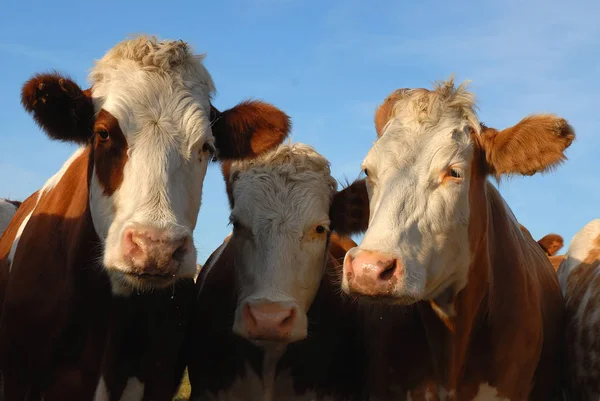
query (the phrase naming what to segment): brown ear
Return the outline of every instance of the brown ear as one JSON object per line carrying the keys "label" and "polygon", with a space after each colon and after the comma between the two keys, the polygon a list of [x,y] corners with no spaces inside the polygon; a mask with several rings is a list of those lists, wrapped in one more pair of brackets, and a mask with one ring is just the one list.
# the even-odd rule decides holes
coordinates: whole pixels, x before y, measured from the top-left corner
{"label": "brown ear", "polygon": [[564,243],[562,236],[556,234],[550,233],[552,234],[548,234],[539,240],[538,243],[548,256],[553,256],[563,247]]}
{"label": "brown ear", "polygon": [[334,195],[330,211],[331,229],[342,236],[348,236],[359,233],[365,232],[368,226],[369,218],[369,199],[365,180],[361,179],[354,182]]}
{"label": "brown ear", "polygon": [[221,112],[211,105],[211,121],[212,129],[220,159],[242,159],[255,157],[279,145],[289,134],[291,127],[291,120],[284,112],[269,104],[258,101],[245,101],[230,109]]}
{"label": "brown ear", "polygon": [[37,74],[24,84],[21,95],[21,102],[24,107],[33,117],[36,122],[47,134],[50,138],[65,141],[85,144],[93,133],[94,117],[94,108],[89,91],[84,92],[73,80],[54,72],[47,74]]}
{"label": "brown ear", "polygon": [[398,89],[388,96],[380,106],[376,110],[374,119],[377,136],[380,137],[383,135],[383,130],[388,121],[393,117],[395,103],[403,96],[405,89]]}
{"label": "brown ear", "polygon": [[489,173],[494,174],[498,177],[504,174],[513,174],[532,175],[536,173],[545,171],[559,164],[566,159],[564,152],[571,144],[575,138],[575,132],[565,119],[549,114],[540,114],[526,117],[516,125],[501,131],[483,126],[479,142],[485,154]]}

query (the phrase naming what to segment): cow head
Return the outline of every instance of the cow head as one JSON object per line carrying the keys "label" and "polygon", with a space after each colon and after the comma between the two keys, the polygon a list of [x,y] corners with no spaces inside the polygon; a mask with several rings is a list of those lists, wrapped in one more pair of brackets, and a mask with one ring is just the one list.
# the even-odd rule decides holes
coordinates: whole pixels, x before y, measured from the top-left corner
{"label": "cow head", "polygon": [[[230,219],[233,230],[229,246],[233,247],[237,295],[237,306],[234,317],[233,331],[242,337],[255,341],[268,341],[272,343],[288,343],[305,338],[307,334],[307,312],[319,288],[327,258],[328,244],[332,228],[345,232],[344,226],[353,226],[353,218],[343,219],[353,213],[353,203],[350,201],[338,206],[335,213],[330,213],[337,185],[330,173],[329,162],[311,147],[303,144],[284,145],[254,160],[230,163],[225,163],[223,167],[231,209]],[[351,194],[346,194],[347,199],[353,198]]]}
{"label": "cow head", "polygon": [[574,139],[574,131],[565,120],[551,115],[535,115],[527,117],[513,127],[500,131],[482,126],[475,113],[474,97],[463,84],[456,89],[451,79],[432,90],[420,89],[401,89],[391,94],[377,110],[375,120],[378,139],[368,153],[363,163],[369,197],[370,218],[367,230],[361,243],[347,253],[344,263],[343,290],[361,297],[399,304],[409,304],[423,299],[444,303],[466,285],[472,257],[485,232],[487,219],[481,216],[486,210],[487,175],[517,174],[528,175],[545,170],[565,160],[564,151]]}
{"label": "cow head", "polygon": [[211,76],[203,64],[203,56],[193,54],[191,48],[183,41],[158,41],[152,37],[141,36],[122,42],[110,50],[95,65],[90,74],[91,88],[83,91],[71,80],[57,74],[37,75],[23,86],[22,103],[51,138],[78,143],[90,151],[89,204],[94,227],[104,246],[103,263],[110,275],[114,291],[126,293],[134,288],[143,290],[168,286],[177,278],[193,277],[196,272],[196,254],[192,238],[201,201],[202,187],[208,164],[213,158],[242,159],[255,156],[282,142],[290,130],[289,118],[281,111],[270,105],[256,101],[242,103],[232,109],[220,112],[210,104],[215,89]]}

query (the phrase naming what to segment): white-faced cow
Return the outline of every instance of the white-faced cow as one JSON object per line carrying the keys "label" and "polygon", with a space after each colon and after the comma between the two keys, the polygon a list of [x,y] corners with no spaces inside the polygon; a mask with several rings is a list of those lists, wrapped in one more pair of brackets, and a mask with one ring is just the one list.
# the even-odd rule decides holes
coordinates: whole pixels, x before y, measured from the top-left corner
{"label": "white-faced cow", "polygon": [[44,396],[45,400],[101,400],[169,400],[178,384],[174,367],[183,338],[196,266],[196,254],[192,238],[201,201],[203,183],[208,164],[215,156],[224,159],[251,158],[281,143],[289,133],[290,119],[275,107],[258,101],[246,102],[221,113],[210,104],[215,87],[201,57],[182,41],[159,41],[152,37],[140,36],[119,43],[98,60],[90,73],[91,87],[83,92],[71,79],[55,74],[36,75],[23,86],[21,103],[51,138],[81,145],[46,184],[22,203],[0,243],[0,300],[3,304],[0,325],[0,367],[4,380],[5,401]]}
{"label": "white-faced cow", "polygon": [[[379,372],[378,379],[384,390],[393,393],[392,399],[501,400],[552,400],[560,391],[563,303],[556,274],[540,246],[529,236],[524,235],[510,209],[487,177],[511,174],[531,175],[555,166],[565,159],[564,151],[574,141],[574,131],[565,119],[546,114],[529,116],[514,126],[501,131],[482,126],[474,111],[474,96],[462,85],[455,88],[452,79],[433,89],[400,89],[391,94],[377,110],[375,120],[378,138],[363,162],[369,197],[369,225],[361,243],[346,254],[343,270],[343,290],[363,300],[396,305],[402,316],[387,341],[380,341],[380,355],[396,353],[394,365]],[[406,339],[410,332],[422,333],[421,338]]]}
{"label": "white-faced cow", "polygon": [[357,223],[352,217],[363,213],[352,213],[353,205],[363,206],[367,199],[352,199],[352,187],[336,193],[336,183],[330,174],[329,162],[308,146],[302,144],[284,145],[252,161],[225,164],[223,168],[231,207],[232,234],[210,257],[202,269],[197,284],[199,294],[189,339],[188,365],[193,400],[312,400],[316,397],[330,397],[361,400],[362,364],[356,350],[357,334],[356,305],[340,294],[341,264],[346,251],[356,245],[352,240],[336,235],[336,230],[343,232]]}
{"label": "white-faced cow", "polygon": [[0,239],[2,235],[12,219],[21,203],[20,201],[16,201],[7,199],[0,198]]}
{"label": "white-faced cow", "polygon": [[566,301],[566,342],[567,340],[569,389],[572,400],[591,401],[596,401],[600,399],[600,218],[591,221],[573,237],[568,250],[558,270],[559,279],[562,291]]}

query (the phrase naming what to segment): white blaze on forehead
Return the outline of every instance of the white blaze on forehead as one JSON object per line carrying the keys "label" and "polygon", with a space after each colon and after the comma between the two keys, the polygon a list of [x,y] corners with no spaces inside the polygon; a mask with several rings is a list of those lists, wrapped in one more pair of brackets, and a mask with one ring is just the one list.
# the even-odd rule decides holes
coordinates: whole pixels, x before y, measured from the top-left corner
{"label": "white blaze on forehead", "polygon": [[[124,229],[134,224],[191,233],[195,226],[202,195],[202,186],[211,154],[202,149],[206,143],[211,145],[214,141],[210,127],[210,99],[215,90],[212,78],[202,63],[203,55],[194,55],[188,45],[180,41],[158,41],[152,37],[141,36],[118,44],[97,62],[91,73],[93,99],[96,111],[103,109],[116,119],[127,143],[127,161],[123,169],[123,182],[111,196],[106,196],[96,174],[92,179],[90,191],[90,205],[95,228],[100,238],[106,241],[104,265],[127,270],[120,258],[120,243]],[[194,249],[186,255],[184,272],[193,278],[196,269]]]}
{"label": "white blaze on forehead", "polygon": [[264,297],[272,301],[296,301],[300,307],[308,307],[317,289],[325,256],[326,233],[319,234],[315,231],[317,225],[329,226],[329,209],[332,197],[337,187],[335,180],[331,177],[329,163],[310,146],[301,144],[281,146],[254,160],[232,163],[230,174],[233,184],[234,207],[230,216],[244,227],[237,240],[251,238],[253,246],[242,245],[236,252],[243,252],[243,265],[237,269],[249,280],[242,282],[241,291],[243,296]]}
{"label": "white blaze on forehead", "polygon": [[[468,233],[469,211],[469,181],[473,151],[470,133],[479,131],[479,123],[474,111],[474,98],[462,85],[456,89],[451,81],[438,85],[432,92],[424,89],[401,90],[390,110],[390,115],[380,137],[369,152],[363,163],[367,173],[371,212],[369,227],[358,249],[375,251],[398,259],[405,267],[399,295],[420,299],[432,299],[451,285],[457,290],[465,286],[469,259]],[[463,181],[444,179],[453,169],[452,174],[459,174]]]}

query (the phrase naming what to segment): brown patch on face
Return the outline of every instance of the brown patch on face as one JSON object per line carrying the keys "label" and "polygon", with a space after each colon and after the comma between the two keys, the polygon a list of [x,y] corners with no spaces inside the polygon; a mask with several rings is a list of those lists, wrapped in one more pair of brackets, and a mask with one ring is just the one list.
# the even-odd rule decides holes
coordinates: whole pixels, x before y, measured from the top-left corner
{"label": "brown patch on face", "polygon": [[226,190],[231,210],[234,206],[233,189],[233,180],[231,180],[231,169],[232,161],[224,161],[221,165],[222,174],[226,185]]}
{"label": "brown patch on face", "polygon": [[501,131],[483,126],[480,141],[481,146],[485,151],[486,159],[490,172],[498,177],[503,174],[513,174],[532,175],[538,172],[542,172],[559,164],[566,159],[564,152],[571,144],[575,138],[575,132],[565,119],[550,115],[533,115],[523,119],[517,124]]}
{"label": "brown patch on face", "polygon": [[21,102],[26,111],[32,115],[35,121],[47,134],[50,138],[60,140],[86,144],[91,136],[94,119],[94,108],[89,91],[84,91],[73,81],[69,78],[56,73],[49,74],[37,74],[23,85],[21,96]]}
{"label": "brown patch on face", "polygon": [[368,226],[370,210],[368,194],[365,180],[361,179],[354,182],[334,195],[329,213],[331,222],[331,229],[343,236],[348,236],[366,231]]}
{"label": "brown patch on face", "polygon": [[220,159],[242,159],[255,157],[281,144],[288,135],[291,129],[291,121],[287,115],[272,105],[258,101],[245,101],[230,109],[221,112],[211,105],[211,111],[210,115],[213,134]]}
{"label": "brown patch on face", "polygon": [[94,160],[97,178],[103,190],[104,195],[110,196],[119,188],[123,181],[123,170],[128,158],[127,154],[128,146],[126,139],[121,130],[117,119],[103,108],[98,114],[94,128]]}
{"label": "brown patch on face", "polygon": [[376,111],[374,120],[377,133],[378,137],[381,137],[383,134],[383,129],[387,123],[393,116],[394,106],[397,101],[403,97],[405,89],[400,89],[395,91],[387,97],[382,104],[378,107]]}

